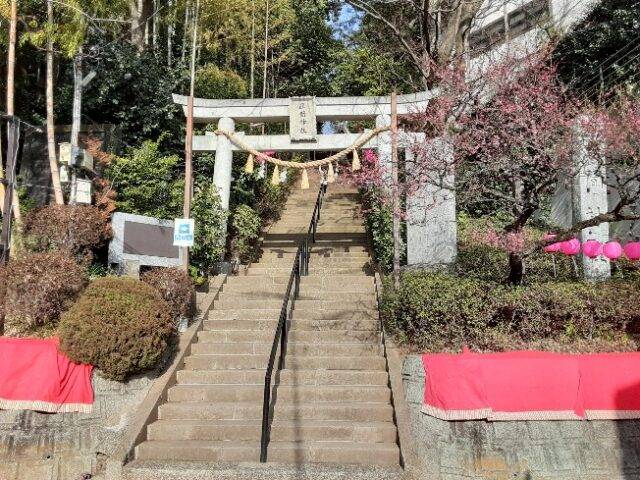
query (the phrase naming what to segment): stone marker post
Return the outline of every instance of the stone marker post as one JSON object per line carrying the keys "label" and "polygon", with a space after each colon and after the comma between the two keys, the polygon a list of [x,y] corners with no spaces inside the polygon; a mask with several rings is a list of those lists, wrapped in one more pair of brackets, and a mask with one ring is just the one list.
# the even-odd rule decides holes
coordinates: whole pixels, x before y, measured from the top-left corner
{"label": "stone marker post", "polygon": [[[392,148],[391,131],[384,131],[378,135],[378,160],[379,164],[383,169],[383,185],[390,193],[392,186]],[[376,128],[385,127],[389,127],[391,124],[391,119],[390,115],[384,114],[376,116]]]}
{"label": "stone marker post", "polygon": [[[431,267],[449,264],[455,260],[457,253],[457,234],[455,184],[454,174],[446,171],[435,171],[431,174],[420,171],[420,185],[407,199],[407,265]],[[435,139],[424,154],[429,155],[429,149],[442,160],[437,163],[448,169],[453,163],[453,149],[451,144],[441,139]],[[414,161],[414,152],[408,147],[405,152],[407,175],[416,169]]]}
{"label": "stone marker post", "polygon": [[[578,131],[577,148],[574,160],[575,176],[573,180],[573,217],[575,222],[585,221],[608,211],[608,196],[607,187],[604,181],[606,173],[605,169],[587,148],[588,138],[584,133]],[[596,281],[608,278],[611,274],[611,268],[609,260],[603,256],[592,259],[582,255],[584,276],[587,280]],[[606,243],[609,239],[609,223],[601,223],[600,225],[581,230],[580,241],[595,240]]]}

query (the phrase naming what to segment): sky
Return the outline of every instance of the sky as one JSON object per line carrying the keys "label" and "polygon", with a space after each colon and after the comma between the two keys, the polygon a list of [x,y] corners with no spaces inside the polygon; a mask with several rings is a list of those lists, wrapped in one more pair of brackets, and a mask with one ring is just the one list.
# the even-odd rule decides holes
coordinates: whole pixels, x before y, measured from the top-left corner
{"label": "sky", "polygon": [[351,5],[345,3],[341,8],[340,13],[337,19],[333,19],[330,23],[334,31],[334,37],[338,39],[342,39],[357,30],[359,27],[362,15],[361,13],[356,11]]}

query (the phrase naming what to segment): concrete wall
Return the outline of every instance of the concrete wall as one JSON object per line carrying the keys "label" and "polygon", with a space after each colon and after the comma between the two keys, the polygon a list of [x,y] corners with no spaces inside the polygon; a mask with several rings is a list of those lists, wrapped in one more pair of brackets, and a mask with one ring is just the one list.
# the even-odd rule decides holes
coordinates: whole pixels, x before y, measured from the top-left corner
{"label": "concrete wall", "polygon": [[[19,185],[26,186],[29,197],[41,205],[48,203],[53,196],[48,155],[46,133],[40,133],[24,128],[22,132],[23,141],[21,159],[19,167]],[[102,149],[109,152],[118,153],[121,142],[120,138],[121,134],[120,128],[113,125],[99,125],[91,126],[83,125],[80,133],[82,142],[88,135],[103,141]],[[69,142],[70,136],[70,126],[56,126],[56,142]]]}
{"label": "concrete wall", "polygon": [[26,411],[0,410],[0,480],[79,480],[83,473],[92,473],[100,468],[100,464],[116,447],[122,434],[131,420],[137,407],[143,400],[153,382],[155,374],[141,376],[124,383],[106,380],[94,374],[93,381],[95,400],[92,414],[72,413],[50,414]]}
{"label": "concrete wall", "polygon": [[448,422],[434,418],[420,412],[424,389],[424,370],[419,356],[407,356],[403,366],[403,380],[406,398],[409,405],[413,452],[417,458],[416,479],[431,480],[467,480],[471,479],[512,480],[623,480],[640,479],[640,421],[524,421],[504,422],[464,421]]}

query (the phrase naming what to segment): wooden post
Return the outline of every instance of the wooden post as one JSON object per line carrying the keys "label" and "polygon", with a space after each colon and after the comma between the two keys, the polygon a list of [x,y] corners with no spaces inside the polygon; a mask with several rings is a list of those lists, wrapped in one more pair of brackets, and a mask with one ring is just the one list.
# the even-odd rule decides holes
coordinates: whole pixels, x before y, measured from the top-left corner
{"label": "wooden post", "polygon": [[393,223],[393,269],[394,287],[399,288],[400,270],[400,247],[401,243],[400,232],[399,204],[398,165],[398,129],[397,106],[397,95],[394,90],[391,94],[391,131],[392,153],[392,207],[393,211],[392,215]]}
{"label": "wooden post", "polygon": [[[193,152],[192,148],[193,138],[193,120],[195,80],[195,72],[197,37],[197,31],[200,0],[197,0],[194,18],[194,22],[192,43],[190,81],[190,94],[188,99],[185,147],[185,182],[184,191],[183,214],[183,218],[190,218],[190,213],[193,191],[193,184],[192,161]],[[184,270],[188,272],[189,260],[189,251],[188,247],[181,247],[183,250]]]}

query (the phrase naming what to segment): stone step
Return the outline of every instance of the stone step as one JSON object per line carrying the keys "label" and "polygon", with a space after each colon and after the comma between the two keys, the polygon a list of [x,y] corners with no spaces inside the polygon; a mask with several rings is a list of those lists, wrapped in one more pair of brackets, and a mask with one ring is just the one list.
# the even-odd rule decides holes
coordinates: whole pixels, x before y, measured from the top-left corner
{"label": "stone step", "polygon": [[[362,342],[365,343],[375,343],[379,341],[379,332],[373,331],[328,330],[326,331],[304,330],[298,330],[294,329],[288,332],[288,343],[301,342],[306,342],[318,344],[343,342],[348,343]],[[268,330],[239,330],[209,331],[203,330],[198,333],[198,342],[226,343],[255,341],[256,342],[272,342],[275,332]]]}
{"label": "stone step", "polygon": [[[372,421],[393,422],[393,409],[390,404],[382,403],[369,403],[365,405],[361,402],[328,402],[314,403],[310,402],[305,404],[283,403],[274,410],[274,420],[323,420],[365,422]],[[259,402],[195,402],[165,403],[160,406],[158,412],[159,419],[165,419],[186,420],[190,419],[211,420],[227,419],[248,420],[262,420],[262,401]]]}
{"label": "stone step", "polygon": [[[301,296],[312,295],[316,298],[324,298],[329,294],[337,294],[341,293],[356,294],[360,295],[369,294],[373,295],[372,284],[372,277],[363,276],[349,284],[341,281],[342,276],[335,277],[335,283],[328,282],[324,285],[310,284],[306,277],[301,277],[301,287],[300,292]],[[278,298],[282,298],[286,289],[286,284],[277,284],[269,283],[257,285],[254,277],[242,277],[242,278],[254,280],[251,282],[246,281],[240,282],[236,281],[227,283],[223,288],[223,295],[234,294],[234,295],[265,294],[270,295],[277,294]]]}
{"label": "stone step", "polygon": [[[367,293],[358,293],[354,291],[338,292],[328,292],[319,290],[307,289],[301,289],[298,299],[296,303],[311,301],[325,301],[324,299],[328,297],[333,301],[344,301],[362,303],[370,301],[375,303],[376,299],[375,294],[366,289]],[[219,299],[216,303],[216,308],[223,302],[238,302],[247,300],[254,301],[283,301],[284,288],[276,289],[269,291],[252,291],[248,286],[245,290],[233,289],[228,289],[224,287]]]}
{"label": "stone step", "polygon": [[[396,439],[396,426],[390,422],[356,422],[335,421],[299,420],[297,421],[278,421],[272,423],[270,434],[271,442],[281,441],[286,442],[299,442],[320,441],[328,439],[332,441],[352,442],[393,443]],[[151,441],[192,440],[221,441],[255,441],[261,437],[261,421],[257,420],[221,420],[210,422],[199,420],[164,420],[156,421],[147,428],[147,439]]]}
{"label": "stone step", "polygon": [[[285,369],[278,372],[277,379],[279,385],[348,385],[352,387],[376,385],[385,387],[388,383],[388,373],[384,370],[355,371],[345,370],[295,370]],[[225,384],[264,385],[265,375],[265,369],[239,370],[202,370],[198,371],[184,370],[177,372],[177,384]]]}
{"label": "stone step", "polygon": [[[345,286],[362,285],[373,288],[374,282],[374,276],[362,275],[342,275],[333,277],[329,277],[321,275],[311,275],[301,277],[301,285],[317,287],[320,286],[337,287],[341,288]],[[278,275],[274,276],[270,275],[262,277],[258,282],[255,278],[248,276],[232,276],[227,279],[226,286],[247,285],[251,286],[257,290],[261,290],[266,287],[275,285],[278,286],[282,285],[287,286],[291,275]]]}
{"label": "stone step", "polygon": [[[370,308],[362,308],[358,309],[359,305],[347,306],[341,309],[325,309],[321,310],[314,308],[295,307],[293,315],[294,320],[332,320],[336,319],[349,320],[363,320],[378,319],[378,313]],[[219,320],[267,320],[278,319],[281,312],[281,308],[267,308],[263,309],[247,308],[237,308],[232,310],[215,310],[209,311],[207,320],[212,321]]]}
{"label": "stone step", "polygon": [[[369,255],[367,251],[349,252],[325,250],[315,251],[311,250],[310,257],[312,261],[315,259],[336,259],[345,260],[368,259]],[[283,261],[293,261],[295,253],[294,251],[283,252],[279,252],[275,250],[271,251],[264,250],[261,260],[277,259]]]}
{"label": "stone step", "polygon": [[205,462],[190,462],[164,459],[160,461],[147,460],[149,461],[134,460],[125,465],[120,480],[183,480],[187,479],[208,480],[272,480],[276,479],[303,480],[335,479],[362,480],[382,479],[387,480],[406,480],[404,472],[399,465],[390,466],[329,464],[314,463],[310,464],[254,463],[216,464]]}
{"label": "stone step", "polygon": [[[306,320],[296,319],[290,322],[290,331],[322,331],[343,330],[373,332],[378,332],[380,324],[377,319],[365,319],[361,320],[345,319],[324,319]],[[251,320],[224,319],[204,320],[204,330],[209,331],[234,331],[241,330],[268,331],[274,334],[278,320],[274,318],[269,320],[259,320],[255,319]]]}
{"label": "stone step", "polygon": [[270,443],[267,458],[268,462],[293,463],[297,464],[304,463],[320,463],[374,465],[397,466],[400,461],[400,452],[396,443],[371,443],[366,441],[361,443],[351,442],[332,442],[328,441],[310,442],[283,442],[275,441]]}
{"label": "stone step", "polygon": [[[299,403],[304,402],[325,402],[330,401],[345,402],[380,402],[385,403],[390,402],[390,389],[386,386],[360,386],[356,388],[349,386],[314,385],[310,386],[305,385],[301,386],[277,385],[277,402],[279,406],[287,402]],[[186,385],[180,384],[170,388],[168,392],[168,402],[224,402],[237,401],[242,402],[261,401],[264,393],[264,385]]]}
{"label": "stone step", "polygon": [[[380,351],[379,345],[374,343],[320,343],[322,344],[293,342],[289,339],[287,346],[287,355],[302,355],[337,356],[367,354],[379,355]],[[271,341],[261,343],[257,342],[216,343],[210,342],[200,342],[193,344],[191,352],[195,355],[202,354],[248,354],[265,355],[271,352],[272,344],[272,338]]]}
{"label": "stone step", "polygon": [[[332,294],[328,293],[325,300],[296,299],[295,304],[295,309],[309,309],[330,310],[351,308],[362,309],[367,309],[376,308],[375,299],[370,297],[366,300],[333,300]],[[229,299],[223,294],[219,300],[215,303],[215,310],[255,309],[261,310],[281,308],[284,300],[282,295],[273,299],[268,300],[264,299],[254,299],[249,296],[242,298],[233,298]]]}
{"label": "stone step", "polygon": [[[318,231],[322,234],[338,233],[341,234],[353,233],[357,234],[367,232],[363,225],[343,225],[326,225],[321,227]],[[300,233],[301,231],[306,234],[304,225],[279,225],[269,229],[267,236],[277,234]]]}
{"label": "stone step", "polygon": [[[346,267],[350,268],[357,267],[362,268],[369,264],[370,260],[368,257],[344,258],[337,258],[313,257],[309,259],[309,269],[313,270],[317,268],[338,267]],[[293,266],[293,256],[289,259],[275,258],[262,258],[257,262],[251,264],[252,267],[268,268],[269,267],[277,267],[281,268]]]}
{"label": "stone step", "polygon": [[[310,250],[313,255],[329,255],[333,256],[354,255],[368,255],[368,247],[365,245],[347,247],[341,246],[337,246],[333,247],[325,245],[312,244]],[[297,250],[297,246],[292,248],[292,246],[283,248],[273,247],[269,247],[266,245],[262,245],[263,254],[266,255],[270,254],[275,255],[286,255],[293,256]]]}
{"label": "stone step", "polygon": [[[327,357],[286,355],[285,368],[293,370],[310,370],[315,369],[338,370],[382,370],[386,368],[386,362],[383,356],[337,356]],[[191,355],[185,358],[185,368],[191,370],[238,369],[265,369],[268,363],[268,355],[229,354],[225,355],[215,354],[209,355]]]}
{"label": "stone step", "polygon": [[[355,275],[360,274],[367,275],[371,270],[366,266],[352,267],[325,267],[310,265],[309,270],[309,276],[322,276],[345,275]],[[262,277],[268,275],[285,275],[292,272],[292,267],[272,267],[266,268],[253,266],[249,268],[246,274],[248,276],[257,276]]]}
{"label": "stone step", "polygon": [[[348,464],[398,465],[400,456],[397,445],[384,443],[378,444],[347,442],[270,442],[268,461],[286,463],[314,462]],[[140,460],[161,460],[176,458],[186,461],[221,462],[255,462],[259,461],[260,442],[233,442],[229,441],[215,442],[195,440],[174,441],[146,441],[136,447],[136,458]]]}

